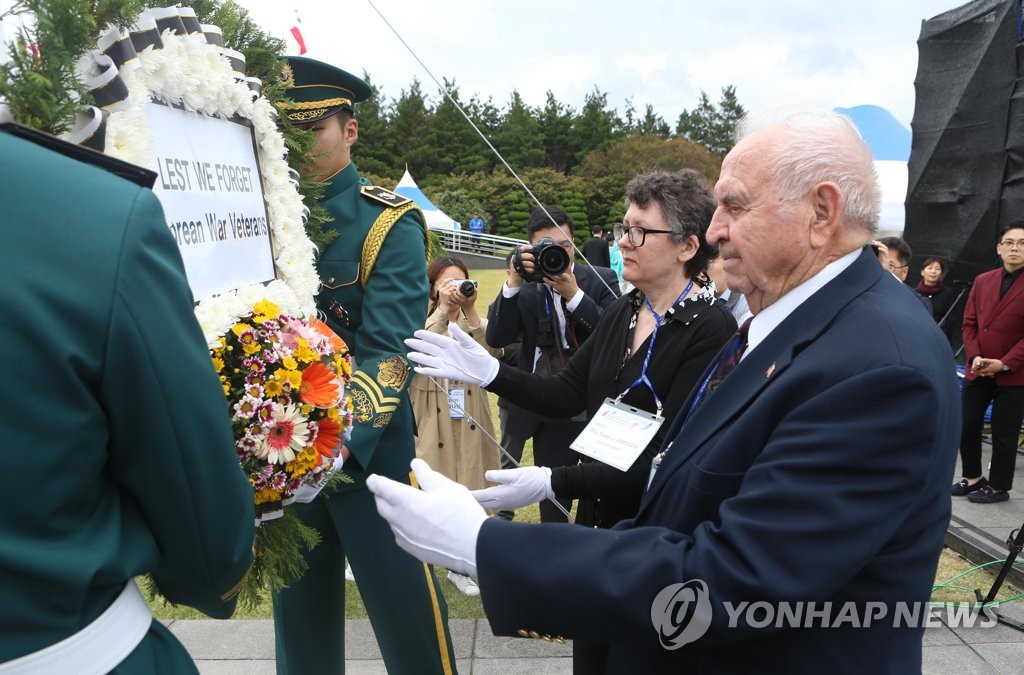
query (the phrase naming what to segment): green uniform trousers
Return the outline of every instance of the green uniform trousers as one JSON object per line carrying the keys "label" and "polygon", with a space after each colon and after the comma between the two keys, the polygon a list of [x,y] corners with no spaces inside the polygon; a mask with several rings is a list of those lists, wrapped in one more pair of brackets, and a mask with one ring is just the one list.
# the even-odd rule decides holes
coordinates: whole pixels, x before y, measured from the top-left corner
{"label": "green uniform trousers", "polygon": [[[301,580],[274,597],[274,619],[278,626],[277,651],[277,672],[281,675],[336,675],[344,672],[344,629],[345,585],[343,559],[348,557],[388,672],[393,675],[447,674],[457,672],[447,620],[447,607],[432,569],[398,548],[391,529],[377,512],[372,494],[365,487],[318,498],[313,503],[290,506],[298,517],[321,533],[322,542],[305,556],[310,566]],[[281,636],[287,633],[287,646]],[[433,655],[427,662],[423,655]]]}

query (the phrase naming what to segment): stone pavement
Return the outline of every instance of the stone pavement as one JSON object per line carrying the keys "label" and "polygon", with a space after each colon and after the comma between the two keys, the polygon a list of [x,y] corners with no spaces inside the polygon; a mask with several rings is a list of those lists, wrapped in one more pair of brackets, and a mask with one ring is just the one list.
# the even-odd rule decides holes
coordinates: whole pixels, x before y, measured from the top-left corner
{"label": "stone pavement", "polygon": [[[268,620],[245,621],[180,620],[169,623],[171,630],[187,647],[204,675],[271,675],[275,672],[273,624]],[[927,675],[979,675],[1024,673],[1024,633],[1001,623],[990,627],[952,628],[943,625],[927,628],[924,639],[923,672]],[[451,629],[459,673],[466,675],[550,675],[571,673],[571,647],[534,640],[493,636],[486,620],[451,620]],[[972,504],[964,498],[953,498],[953,515],[946,541],[947,545],[976,563],[1005,559],[1007,551],[1005,543],[1012,530],[1024,526],[1024,472],[1018,469],[1010,501],[991,505]],[[347,673],[351,675],[386,674],[368,620],[352,620],[346,626]],[[1024,602],[1017,601],[999,608],[1006,615],[1024,622]],[[1007,581],[1024,590],[1024,558],[1023,554]],[[990,589],[980,589],[984,595]]]}

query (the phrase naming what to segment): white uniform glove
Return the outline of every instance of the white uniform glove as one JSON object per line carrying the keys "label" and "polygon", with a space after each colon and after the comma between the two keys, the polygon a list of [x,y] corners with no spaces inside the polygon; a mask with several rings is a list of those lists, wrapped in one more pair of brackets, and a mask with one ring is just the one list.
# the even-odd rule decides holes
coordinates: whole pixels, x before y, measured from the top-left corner
{"label": "white uniform glove", "polygon": [[331,475],[335,472],[341,469],[345,461],[343,457],[339,456],[333,460],[332,468],[324,474],[321,474],[320,479],[314,484],[304,483],[297,488],[293,494],[294,501],[298,503],[308,503],[314,500],[328,483]]}
{"label": "white uniform glove", "polygon": [[420,366],[415,368],[416,372],[426,376],[447,378],[484,387],[494,380],[499,370],[499,361],[488,353],[483,347],[454,323],[449,323],[450,337],[423,330],[415,331],[415,338],[406,339],[405,343],[412,351],[406,356]]}
{"label": "white uniform glove", "polygon": [[489,470],[485,472],[486,480],[501,484],[499,485],[472,491],[472,495],[483,507],[494,510],[517,509],[547,499],[555,499],[551,484],[551,469],[547,467],[530,466],[504,470]]}
{"label": "white uniform glove", "polygon": [[424,460],[417,458],[410,463],[421,490],[378,475],[372,475],[366,479],[367,488],[374,494],[378,511],[391,527],[399,547],[423,562],[440,566],[468,576],[477,576],[476,563],[476,546],[480,528],[488,516],[481,506],[474,500],[467,488],[432,470]]}

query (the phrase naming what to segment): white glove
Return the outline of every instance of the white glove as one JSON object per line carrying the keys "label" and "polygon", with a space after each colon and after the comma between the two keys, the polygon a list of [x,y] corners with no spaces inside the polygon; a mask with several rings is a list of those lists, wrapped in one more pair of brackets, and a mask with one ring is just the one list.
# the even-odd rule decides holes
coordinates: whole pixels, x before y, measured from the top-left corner
{"label": "white glove", "polygon": [[321,475],[315,484],[303,483],[297,488],[293,494],[294,501],[298,503],[308,503],[314,500],[328,483],[331,475],[335,472],[341,469],[345,461],[343,457],[339,456],[333,460],[332,468]]}
{"label": "white glove", "polygon": [[479,530],[488,516],[465,487],[432,470],[424,460],[417,458],[410,463],[421,490],[378,475],[372,475],[366,479],[367,488],[374,494],[378,511],[391,527],[399,547],[423,562],[440,566],[468,576],[477,576],[476,563],[476,547]]}
{"label": "white glove", "polygon": [[547,499],[555,498],[551,485],[551,469],[547,467],[530,466],[504,470],[489,470],[485,472],[486,480],[501,484],[499,485],[472,491],[471,495],[484,507],[492,510],[515,509]]}
{"label": "white glove", "polygon": [[415,338],[406,339],[405,343],[412,351],[406,356],[420,366],[415,368],[416,373],[428,376],[448,378],[484,387],[493,381],[499,371],[499,361],[488,353],[483,347],[454,323],[449,323],[450,337],[423,330],[415,331]]}

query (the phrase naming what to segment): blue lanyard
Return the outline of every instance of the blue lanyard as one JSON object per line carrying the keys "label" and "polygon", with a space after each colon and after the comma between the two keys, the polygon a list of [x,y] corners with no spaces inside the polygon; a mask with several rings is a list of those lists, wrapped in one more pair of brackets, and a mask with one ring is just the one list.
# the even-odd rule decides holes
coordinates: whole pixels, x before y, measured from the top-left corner
{"label": "blue lanyard", "polygon": [[[640,376],[625,390],[617,397],[616,402],[620,401],[624,396],[641,383],[645,384],[651,392],[656,406],[656,417],[662,417],[663,405],[655,390],[653,385],[647,376],[647,372],[659,328],[666,316],[657,314],[646,295],[644,295],[644,304],[648,308],[655,318],[655,324],[650,338],[649,345],[642,367]],[[687,285],[671,307],[676,306],[686,298],[694,285],[691,279]]]}

